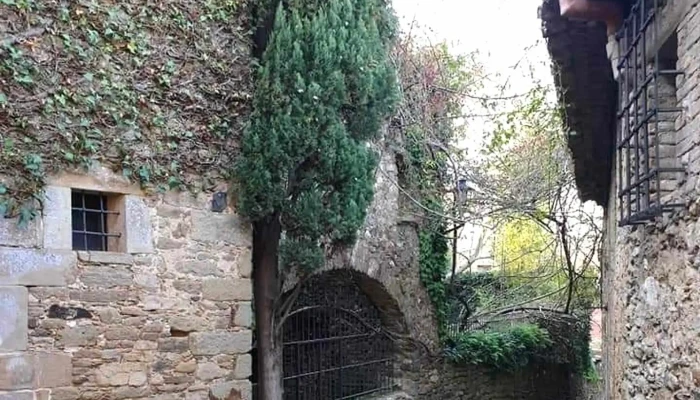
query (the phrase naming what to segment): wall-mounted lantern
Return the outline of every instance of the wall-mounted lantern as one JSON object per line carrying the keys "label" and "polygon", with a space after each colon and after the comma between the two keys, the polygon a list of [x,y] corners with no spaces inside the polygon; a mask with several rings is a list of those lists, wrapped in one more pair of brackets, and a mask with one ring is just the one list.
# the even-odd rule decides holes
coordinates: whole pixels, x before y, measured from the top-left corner
{"label": "wall-mounted lantern", "polygon": [[467,180],[468,179],[460,178],[457,183],[457,202],[459,205],[463,205],[466,201],[467,193],[471,188]]}
{"label": "wall-mounted lantern", "polygon": [[606,23],[609,36],[618,30],[622,23],[624,16],[623,6],[618,2],[610,0],[559,0],[561,15],[568,18],[585,20],[590,21],[602,21]]}

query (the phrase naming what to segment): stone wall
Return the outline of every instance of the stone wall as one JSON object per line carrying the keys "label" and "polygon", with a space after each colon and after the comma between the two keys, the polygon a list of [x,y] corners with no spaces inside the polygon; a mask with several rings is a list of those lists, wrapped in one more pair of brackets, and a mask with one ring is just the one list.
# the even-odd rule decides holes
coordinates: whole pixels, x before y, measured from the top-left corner
{"label": "stone wall", "polygon": [[[18,228],[16,220],[0,220],[0,400],[190,399],[250,399],[251,349],[251,231],[229,207],[220,214],[212,211],[212,192],[195,195],[170,192],[166,194],[147,196],[104,170],[98,170],[89,176],[64,176],[56,178],[47,189],[43,215],[25,228]],[[88,252],[71,250],[71,187],[120,193],[124,196],[125,252]]]}
{"label": "stone wall", "polygon": [[604,343],[605,399],[691,399],[700,397],[700,315],[697,311],[700,306],[700,240],[700,203],[697,198],[700,193],[700,74],[700,6],[698,0],[672,0],[666,7],[673,11],[683,2],[685,12],[678,21],[664,20],[664,24],[675,24],[678,40],[678,68],[686,73],[676,79],[676,100],[685,111],[675,120],[676,135],[675,154],[688,171],[684,179],[674,182],[669,197],[687,204],[684,209],[671,213],[646,226],[628,227],[617,227],[616,199],[611,198],[606,211],[605,269],[603,275],[604,300],[607,311],[604,326]]}
{"label": "stone wall", "polygon": [[584,397],[576,397],[575,375],[570,374],[566,366],[548,365],[536,365],[531,368],[514,373],[501,371],[494,373],[482,368],[472,367],[456,367],[448,363],[437,363],[430,369],[426,370],[418,393],[414,398],[422,400],[442,400],[446,399],[463,400],[572,400]]}

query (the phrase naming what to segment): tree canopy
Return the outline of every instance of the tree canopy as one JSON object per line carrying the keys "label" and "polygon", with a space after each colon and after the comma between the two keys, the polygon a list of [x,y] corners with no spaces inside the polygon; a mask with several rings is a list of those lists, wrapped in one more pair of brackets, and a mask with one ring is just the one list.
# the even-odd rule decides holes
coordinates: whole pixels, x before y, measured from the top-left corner
{"label": "tree canopy", "polygon": [[281,265],[309,270],[319,267],[324,262],[324,248],[330,245],[352,242],[365,217],[366,209],[372,199],[376,156],[368,142],[379,134],[383,122],[393,111],[398,95],[396,75],[388,56],[390,43],[394,35],[393,18],[380,0],[330,0],[322,7],[297,7],[280,4],[271,36],[258,70],[251,122],[242,140],[242,156],[236,168],[239,186],[240,211],[254,221],[280,217],[284,234],[280,245]]}

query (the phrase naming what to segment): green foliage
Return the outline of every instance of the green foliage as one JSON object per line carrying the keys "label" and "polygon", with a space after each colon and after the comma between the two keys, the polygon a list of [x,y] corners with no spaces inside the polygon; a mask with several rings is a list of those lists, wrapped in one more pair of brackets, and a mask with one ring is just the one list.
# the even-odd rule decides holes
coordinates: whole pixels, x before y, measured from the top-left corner
{"label": "green foliage", "polygon": [[0,174],[4,189],[0,196],[0,211],[7,216],[19,216],[22,223],[36,214],[47,176],[59,171],[87,169],[98,162],[139,183],[147,190],[186,189],[193,190],[210,189],[228,176],[238,137],[246,118],[250,88],[247,27],[247,0],[186,0],[101,2],[93,0],[77,2],[50,2],[35,0],[2,0],[0,4],[0,14],[11,31],[5,31],[0,50]]}
{"label": "green foliage", "polygon": [[319,267],[324,261],[324,245],[352,242],[365,217],[366,209],[372,199],[376,156],[367,143],[379,133],[382,123],[392,112],[397,99],[397,79],[388,57],[393,31],[387,29],[386,21],[394,19],[380,0],[333,0],[316,7],[279,6],[269,43],[258,68],[251,120],[242,142],[242,156],[236,166],[240,211],[255,222],[280,216],[284,233],[280,249],[282,265],[309,270]]}
{"label": "green foliage", "polygon": [[[447,255],[449,250],[447,240],[442,233],[444,226],[439,220],[433,220],[420,231],[419,265],[421,281],[427,291],[435,310],[438,325],[438,329],[440,337],[445,336],[445,332],[448,308],[447,288],[445,282],[445,278],[449,267]],[[437,202],[433,202],[432,205],[437,208]]]}
{"label": "green foliage", "polygon": [[512,371],[528,366],[531,362],[544,357],[544,353],[548,350],[552,343],[548,332],[536,325],[528,324],[521,324],[510,328],[485,332],[464,332],[450,337],[446,344],[445,354],[449,360],[459,364],[469,364],[485,366],[497,371],[505,370]]}

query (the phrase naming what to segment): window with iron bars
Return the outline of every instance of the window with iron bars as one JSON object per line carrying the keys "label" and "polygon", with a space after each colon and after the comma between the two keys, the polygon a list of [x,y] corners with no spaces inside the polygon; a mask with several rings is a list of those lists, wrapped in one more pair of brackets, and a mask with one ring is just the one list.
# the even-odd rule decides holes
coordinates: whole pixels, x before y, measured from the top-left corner
{"label": "window with iron bars", "polygon": [[112,204],[108,196],[103,193],[96,193],[77,190],[73,190],[71,198],[72,220],[72,244],[73,250],[106,251],[112,251],[116,250],[116,241],[121,237],[121,233],[113,231],[113,219],[119,216],[119,212],[110,209],[109,205]]}
{"label": "window with iron bars", "polygon": [[617,67],[619,72],[617,144],[617,173],[620,226],[642,224],[683,205],[670,200],[669,195],[678,174],[683,172],[675,156],[675,118],[683,110],[676,105],[675,78],[683,73],[676,69],[677,47],[674,35],[663,47],[658,44],[661,0],[638,0],[631,8],[629,15],[617,35],[620,51],[620,57]]}

